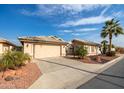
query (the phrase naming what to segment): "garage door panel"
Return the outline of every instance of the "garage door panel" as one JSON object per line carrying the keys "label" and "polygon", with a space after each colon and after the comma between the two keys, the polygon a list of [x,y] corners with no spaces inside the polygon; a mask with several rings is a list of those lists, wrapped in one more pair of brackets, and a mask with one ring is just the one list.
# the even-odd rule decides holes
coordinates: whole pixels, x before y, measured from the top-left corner
{"label": "garage door panel", "polygon": [[60,46],[58,45],[35,45],[35,58],[40,58],[51,57],[55,57],[60,56]]}

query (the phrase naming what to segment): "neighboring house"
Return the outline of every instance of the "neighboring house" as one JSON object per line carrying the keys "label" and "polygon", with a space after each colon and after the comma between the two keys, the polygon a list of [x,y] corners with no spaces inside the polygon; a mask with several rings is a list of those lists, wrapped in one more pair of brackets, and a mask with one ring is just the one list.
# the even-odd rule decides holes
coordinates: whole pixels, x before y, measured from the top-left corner
{"label": "neighboring house", "polygon": [[52,57],[65,56],[66,54],[66,49],[65,51],[67,43],[61,39],[55,36],[36,36],[34,37],[19,37],[19,39],[22,44],[24,49],[24,53],[27,53],[34,58],[39,58]]}
{"label": "neighboring house", "polygon": [[68,45],[67,43],[66,51],[66,55],[74,55],[74,47],[72,43],[70,41]]}
{"label": "neighboring house", "polygon": [[70,55],[75,54],[76,49],[80,46],[85,46],[88,52],[88,56],[91,55],[96,55],[100,54],[100,49],[99,51],[100,44],[89,41],[83,40],[76,39],[72,40],[72,43],[68,45],[67,52],[67,54],[72,54]]}
{"label": "neighboring house", "polygon": [[122,54],[124,54],[124,47],[122,47],[116,46],[116,52]]}
{"label": "neighboring house", "polygon": [[15,47],[15,45],[9,41],[8,40],[0,39],[0,55],[6,51],[11,50]]}

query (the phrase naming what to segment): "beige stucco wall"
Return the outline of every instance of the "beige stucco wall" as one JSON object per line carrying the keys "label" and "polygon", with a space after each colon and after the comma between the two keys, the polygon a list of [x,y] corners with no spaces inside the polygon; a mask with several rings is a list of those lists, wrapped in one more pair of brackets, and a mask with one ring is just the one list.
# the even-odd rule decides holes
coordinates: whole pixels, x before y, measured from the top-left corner
{"label": "beige stucco wall", "polygon": [[11,51],[13,48],[14,47],[10,45],[9,49],[10,48]]}
{"label": "beige stucco wall", "polygon": [[28,53],[32,58],[33,56],[33,43],[24,43],[24,53]]}
{"label": "beige stucco wall", "polygon": [[88,46],[88,55],[96,55],[100,54],[99,47],[95,46]]}
{"label": "beige stucco wall", "polygon": [[4,53],[2,51],[2,49],[3,45],[4,44],[0,43],[0,54]]}
{"label": "beige stucco wall", "polygon": [[41,58],[50,57],[65,56],[66,54],[65,46],[64,45],[60,46],[62,45],[47,44],[38,44],[28,43],[24,43],[24,53],[27,53],[31,56],[35,58]]}
{"label": "beige stucco wall", "polygon": [[9,48],[10,46],[6,44],[3,44],[3,52],[5,52],[11,49]]}
{"label": "beige stucco wall", "polygon": [[66,46],[64,45],[63,44],[61,50],[62,48],[62,55],[60,56],[66,56]]}
{"label": "beige stucco wall", "polygon": [[1,54],[7,51],[12,49],[14,47],[8,44],[0,43],[0,54]]}
{"label": "beige stucco wall", "polygon": [[97,55],[97,50],[96,46],[86,45],[85,44],[86,49],[87,47],[88,55]]}

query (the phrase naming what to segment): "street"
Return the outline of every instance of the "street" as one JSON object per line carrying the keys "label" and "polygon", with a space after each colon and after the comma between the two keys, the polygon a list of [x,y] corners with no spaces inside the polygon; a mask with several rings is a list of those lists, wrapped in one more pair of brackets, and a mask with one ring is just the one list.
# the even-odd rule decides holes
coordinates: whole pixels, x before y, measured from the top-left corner
{"label": "street", "polygon": [[80,89],[123,89],[124,87],[124,57],[122,60],[114,65],[108,69],[101,73],[101,75],[99,75],[92,79],[86,83],[82,85],[79,87],[77,88]]}

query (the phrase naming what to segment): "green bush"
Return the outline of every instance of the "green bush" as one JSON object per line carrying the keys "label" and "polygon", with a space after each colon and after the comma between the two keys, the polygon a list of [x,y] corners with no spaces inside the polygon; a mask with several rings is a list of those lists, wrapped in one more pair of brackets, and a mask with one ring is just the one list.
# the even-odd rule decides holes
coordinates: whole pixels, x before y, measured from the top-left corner
{"label": "green bush", "polygon": [[116,54],[116,52],[114,51],[110,51],[112,52],[107,52],[106,55],[109,56],[115,56]]}
{"label": "green bush", "polygon": [[26,61],[30,61],[31,58],[30,57],[28,54],[24,54],[23,52],[15,51],[12,53],[12,55],[14,59],[14,65],[18,67],[23,66],[24,65]]}
{"label": "green bush", "polygon": [[2,55],[1,63],[3,71],[4,69],[8,69],[14,67],[13,61],[14,61],[13,57],[12,56],[12,52],[10,51],[7,52]]}
{"label": "green bush", "polygon": [[12,69],[17,69],[19,67],[24,65],[26,61],[30,61],[31,59],[29,55],[27,54],[22,53],[24,52],[14,51],[8,51],[2,55],[2,59],[0,61],[0,68],[1,70]]}
{"label": "green bush", "polygon": [[86,56],[88,54],[87,49],[83,46],[79,46],[81,47],[78,47],[76,51],[76,55],[77,55],[82,58],[84,58],[84,56]]}

